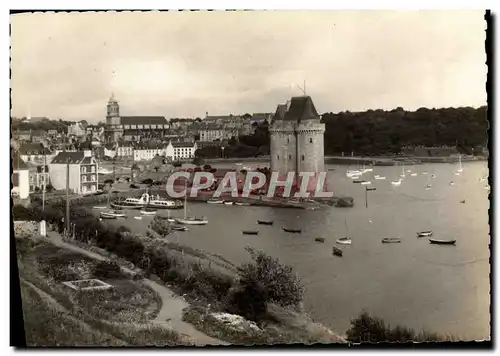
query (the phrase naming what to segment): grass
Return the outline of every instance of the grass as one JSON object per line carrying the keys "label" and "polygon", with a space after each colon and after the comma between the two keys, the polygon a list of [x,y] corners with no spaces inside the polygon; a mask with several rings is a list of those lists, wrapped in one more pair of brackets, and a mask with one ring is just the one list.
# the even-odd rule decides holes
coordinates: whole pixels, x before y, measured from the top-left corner
{"label": "grass", "polygon": [[[76,257],[74,253],[52,246],[48,246],[43,242],[30,247],[29,243],[17,241],[20,247],[18,257],[21,278],[31,283],[44,292],[50,295],[67,313],[48,308],[40,302],[42,298],[34,291],[28,287],[23,287],[23,307],[25,315],[25,328],[29,344],[33,346],[68,346],[85,345],[108,346],[124,345],[139,346],[153,345],[160,346],[173,346],[189,344],[176,332],[147,321],[155,317],[161,306],[161,300],[158,295],[147,287],[137,282],[126,280],[117,280],[111,281],[116,287],[115,294],[107,294],[105,299],[97,294],[75,293],[52,278],[48,278],[40,269],[48,267],[39,263],[43,256],[37,254],[48,253],[58,253],[65,258],[54,260],[58,263],[70,256]],[[89,327],[84,327],[82,321]],[[81,259],[85,256],[77,255]],[[125,295],[120,295],[117,291],[121,292]]]}
{"label": "grass", "polygon": [[57,310],[50,306],[32,288],[22,284],[21,289],[22,303],[24,315],[24,321],[27,345],[31,347],[44,346],[122,346],[127,344],[122,341],[96,330],[91,330],[82,323],[75,320],[65,313]]}
{"label": "grass", "polygon": [[[328,343],[337,342],[345,342],[342,338],[337,335],[330,333],[326,328],[314,323],[310,321],[302,324],[295,324],[280,318],[277,311],[271,311],[267,320],[258,324],[260,331],[254,329],[250,327],[240,330],[223,323],[213,316],[204,308],[191,306],[185,309],[183,315],[183,320],[192,324],[199,330],[212,337],[237,345],[255,345],[294,344],[298,343],[303,344]],[[276,310],[282,310],[278,306]]]}

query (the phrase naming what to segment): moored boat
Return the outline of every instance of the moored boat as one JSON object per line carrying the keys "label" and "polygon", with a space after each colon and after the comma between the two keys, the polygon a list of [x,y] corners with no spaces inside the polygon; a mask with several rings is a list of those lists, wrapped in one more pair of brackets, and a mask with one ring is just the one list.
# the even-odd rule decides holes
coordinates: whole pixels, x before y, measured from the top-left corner
{"label": "moored boat", "polygon": [[365,181],[361,180],[353,180],[353,183],[362,183]]}
{"label": "moored boat", "polygon": [[188,228],[185,226],[181,226],[174,225],[170,227],[173,229],[171,230],[178,231],[188,231]]}
{"label": "moored boat", "polygon": [[367,187],[366,190],[369,191],[375,191],[376,189],[376,187]]}
{"label": "moored boat", "polygon": [[382,238],[382,243],[400,243],[401,241],[401,239],[399,238]]}
{"label": "moored boat", "polygon": [[242,231],[242,234],[247,235],[258,235],[259,233],[259,231],[253,230],[246,230]]}
{"label": "moored boat", "polygon": [[387,178],[384,176],[375,175],[374,178],[377,180],[384,180]]}
{"label": "moored boat", "polygon": [[233,202],[231,201],[224,201],[224,205],[233,205]]}
{"label": "moored boat", "polygon": [[461,200],[460,203],[464,204],[465,202],[466,204],[466,200]]}
{"label": "moored boat", "polygon": [[363,181],[362,180],[361,185],[370,185],[371,183],[371,181]]}
{"label": "moored boat", "polygon": [[223,204],[224,202],[224,200],[218,199],[211,199],[207,200],[207,203],[210,204]]}
{"label": "moored boat", "polygon": [[429,239],[429,242],[432,244],[452,245],[455,245],[456,241],[457,240],[445,240]]}
{"label": "moored boat", "polygon": [[139,212],[143,215],[156,215],[157,211],[154,209],[143,209]]}
{"label": "moored boat", "polygon": [[111,206],[112,207],[119,210],[128,209],[138,210],[142,208],[143,206],[144,205],[140,205],[127,203],[124,201],[118,201],[110,204]]}
{"label": "moored boat", "polygon": [[400,186],[402,182],[402,181],[400,178],[399,180],[393,181],[390,183],[394,186]]}
{"label": "moored boat", "polygon": [[333,252],[332,250],[333,255],[341,257],[343,256],[343,251],[340,249],[336,247],[333,247]]}
{"label": "moored boat", "polygon": [[262,220],[258,220],[257,223],[263,225],[273,225],[274,223],[274,221],[268,221]]}
{"label": "moored boat", "polygon": [[208,224],[208,220],[206,218],[202,217],[203,218],[192,217],[189,217],[185,218],[176,218],[175,221],[180,224],[189,225],[204,225]]}
{"label": "moored boat", "polygon": [[325,238],[319,237],[318,237],[314,239],[315,242],[319,242],[323,243],[325,242]]}
{"label": "moored boat", "polygon": [[240,202],[235,202],[235,205],[242,206],[248,206],[252,205],[250,203]]}
{"label": "moored boat", "polygon": [[339,244],[345,245],[349,245],[353,242],[352,241],[349,237],[345,236],[347,237],[340,238],[336,240],[336,243]]}
{"label": "moored boat", "polygon": [[110,212],[102,212],[100,213],[100,217],[104,219],[113,219],[126,217],[126,215],[124,214],[117,213],[113,211],[108,211]]}
{"label": "moored boat", "polygon": [[108,207],[106,206],[93,206],[93,209],[100,210],[105,209]]}
{"label": "moored boat", "polygon": [[429,231],[423,231],[417,232],[417,236],[420,237],[428,237],[433,235],[433,231],[431,230],[427,230]]}
{"label": "moored boat", "polygon": [[301,233],[302,230],[300,229],[294,229],[282,227],[282,228],[285,232],[294,233]]}
{"label": "moored boat", "polygon": [[142,220],[142,217],[140,216],[135,216],[134,219],[138,220]]}

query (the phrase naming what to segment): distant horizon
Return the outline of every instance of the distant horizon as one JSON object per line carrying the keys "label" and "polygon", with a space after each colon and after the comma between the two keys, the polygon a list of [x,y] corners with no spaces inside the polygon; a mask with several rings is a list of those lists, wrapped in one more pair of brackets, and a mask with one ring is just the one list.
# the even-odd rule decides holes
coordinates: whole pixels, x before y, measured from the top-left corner
{"label": "distant horizon", "polygon": [[205,113],[221,115],[238,112],[274,112],[277,105],[305,91],[312,97],[318,112],[360,112],[379,109],[389,111],[400,106],[412,112],[421,107],[444,108],[466,106],[479,107],[487,104],[486,86],[487,72],[485,47],[486,23],[483,10],[357,11],[334,11],[130,12],[90,12],[48,13],[38,12],[11,15],[11,90],[12,117],[44,116],[71,121],[85,120],[93,124],[105,119],[107,101],[113,92],[120,103],[122,113],[128,116],[204,117]]}
{"label": "distant horizon", "polygon": [[[349,112],[352,113],[361,113],[371,111],[376,111],[380,110],[388,112],[401,108],[407,112],[415,112],[420,109],[434,110],[449,109],[469,108],[478,109],[482,107],[489,107],[485,104],[483,105],[474,106],[470,105],[465,105],[450,107],[421,107],[414,110],[409,110],[401,106],[390,109],[369,109],[358,111],[345,110],[336,112],[332,111],[327,111],[320,113],[321,116],[329,113],[338,114]],[[77,122],[86,121],[90,124],[98,124],[101,120],[101,122],[105,123],[106,119],[105,117],[95,122],[90,122],[89,119],[82,118],[80,119],[69,119],[60,117],[54,118],[48,116],[40,115],[32,115],[30,119],[40,119],[45,118],[51,120],[56,121],[60,120],[65,121]],[[223,114],[212,114],[210,112],[208,116],[227,116],[231,115],[236,116],[242,116],[246,114],[258,114],[267,113],[274,114],[275,110],[266,112],[262,111],[247,112],[240,114],[235,113]],[[164,115],[159,114],[157,115],[143,115],[144,117],[149,116],[159,116],[164,117],[168,120],[177,119],[191,120],[195,120],[199,118],[203,121],[205,118],[205,116],[201,117],[171,117]],[[20,117],[10,115],[10,120],[15,119],[19,120],[28,118],[25,116]],[[122,116],[143,116],[141,115],[119,115]]]}

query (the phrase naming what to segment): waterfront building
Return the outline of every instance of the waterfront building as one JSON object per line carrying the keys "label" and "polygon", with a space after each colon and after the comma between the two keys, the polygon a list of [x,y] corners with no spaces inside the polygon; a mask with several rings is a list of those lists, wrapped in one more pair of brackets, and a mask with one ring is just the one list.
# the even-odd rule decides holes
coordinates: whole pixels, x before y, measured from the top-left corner
{"label": "waterfront building", "polygon": [[94,192],[98,189],[97,183],[98,161],[92,156],[92,151],[88,150],[87,151],[67,152],[61,152],[53,159],[49,166],[49,173],[52,186],[57,190],[66,190],[67,168],[67,163],[69,163],[69,190],[77,194],[80,194]]}
{"label": "waterfront building", "polygon": [[133,143],[128,141],[122,141],[117,143],[116,150],[116,157],[120,159],[128,158],[132,158],[133,157],[134,149]]}
{"label": "waterfront building", "polygon": [[[320,116],[317,111],[310,96],[303,96],[299,97],[292,97],[291,101],[286,104],[278,105],[277,109],[273,117],[271,126],[269,127],[270,137],[270,151],[271,159],[270,166],[272,172],[278,172],[281,177],[286,177],[288,172],[313,172],[317,173],[325,171],[324,156],[324,140],[325,124],[320,122]],[[315,179],[310,179],[311,184],[310,187],[315,187]]]}
{"label": "waterfront building", "polygon": [[29,168],[26,163],[22,160],[17,152],[12,156],[12,167],[13,171],[12,176],[12,183],[11,196],[21,199],[28,199],[30,190],[29,181]]}
{"label": "waterfront building", "polygon": [[35,165],[42,165],[50,163],[55,156],[57,155],[58,151],[52,151],[48,148],[44,147],[41,143],[20,143],[18,151],[19,149],[20,158],[27,163],[31,163]]}
{"label": "waterfront building", "polygon": [[32,193],[36,191],[37,189],[42,190],[44,186],[48,186],[50,184],[49,165],[40,165],[28,164],[29,170],[29,192]]}
{"label": "waterfront building", "polygon": [[166,130],[168,130],[170,126],[165,117],[163,116],[121,116],[118,101],[112,95],[107,104],[107,110],[105,132],[105,137],[108,142],[118,142],[118,140],[132,137],[141,139],[145,137],[150,138],[157,138],[162,137]]}

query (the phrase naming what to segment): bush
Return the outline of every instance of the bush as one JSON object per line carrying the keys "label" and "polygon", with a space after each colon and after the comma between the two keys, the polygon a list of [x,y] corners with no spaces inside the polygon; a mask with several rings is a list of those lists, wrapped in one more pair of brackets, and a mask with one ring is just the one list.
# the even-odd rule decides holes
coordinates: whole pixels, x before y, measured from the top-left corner
{"label": "bush", "polygon": [[301,285],[299,280],[290,266],[284,265],[278,259],[270,257],[263,252],[255,250],[249,247],[246,247],[247,252],[249,253],[254,263],[243,264],[238,268],[238,272],[242,280],[249,281],[259,281],[265,289],[268,296],[269,300],[285,307],[299,307],[303,299],[304,289]]}
{"label": "bush", "polygon": [[386,325],[382,318],[371,316],[366,312],[362,312],[357,318],[351,320],[351,326],[346,335],[348,341],[359,343],[360,342],[408,342],[413,341],[417,342],[455,340],[454,336],[445,337],[436,333],[425,331],[418,333],[414,330],[405,326],[397,325],[392,329],[390,325]]}
{"label": "bush", "polygon": [[196,156],[193,160],[192,163],[195,165],[200,166],[204,164],[205,164],[205,160],[201,157],[200,156]]}
{"label": "bush", "polygon": [[163,237],[167,236],[171,231],[171,227],[167,220],[161,218],[157,216],[155,216],[151,223],[150,222],[149,228],[158,234]]}
{"label": "bush", "polygon": [[13,206],[12,211],[13,220],[18,221],[38,221],[41,219],[40,218],[36,212],[31,209],[27,208],[22,205],[17,204]]}
{"label": "bush", "polygon": [[263,318],[267,311],[267,302],[268,296],[264,286],[256,280],[244,280],[240,282],[240,286],[229,295],[227,305],[227,312],[240,315],[247,319],[258,321]]}
{"label": "bush", "polygon": [[118,264],[114,262],[106,261],[101,261],[95,265],[93,272],[93,274],[96,278],[111,279],[118,278],[122,278],[123,276],[120,268]]}

